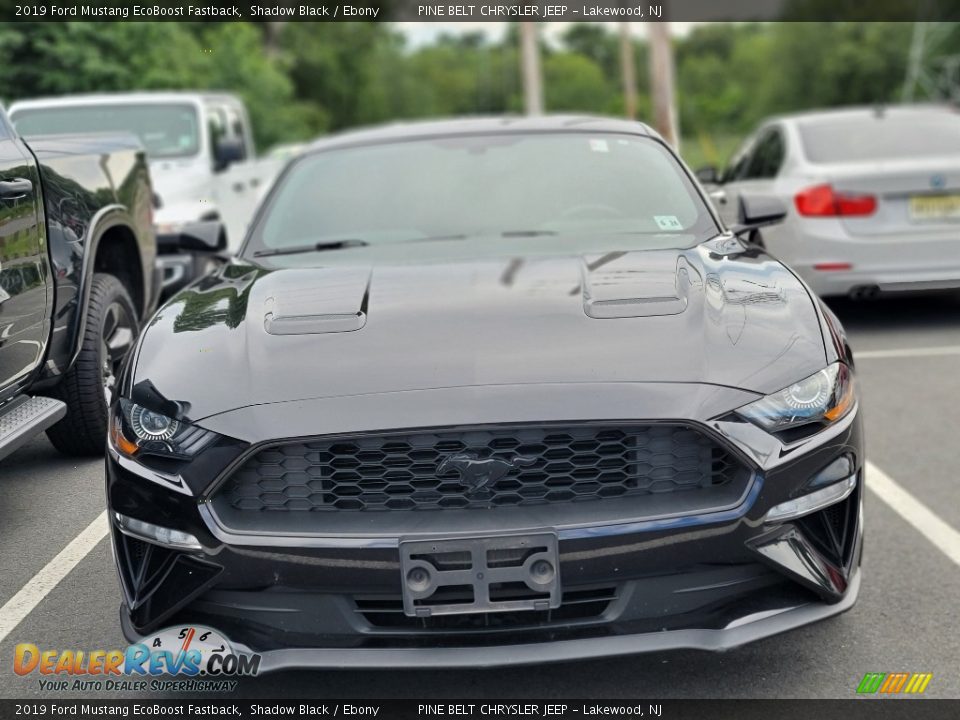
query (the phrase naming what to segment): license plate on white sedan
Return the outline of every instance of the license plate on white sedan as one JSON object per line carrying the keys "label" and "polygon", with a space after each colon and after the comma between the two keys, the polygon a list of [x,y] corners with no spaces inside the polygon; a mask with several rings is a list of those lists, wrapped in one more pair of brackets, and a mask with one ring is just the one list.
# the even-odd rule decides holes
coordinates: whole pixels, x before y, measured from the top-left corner
{"label": "license plate on white sedan", "polygon": [[960,220],[960,194],[951,194],[947,195],[933,195],[913,196],[909,198],[909,215],[911,220],[921,221],[934,220]]}

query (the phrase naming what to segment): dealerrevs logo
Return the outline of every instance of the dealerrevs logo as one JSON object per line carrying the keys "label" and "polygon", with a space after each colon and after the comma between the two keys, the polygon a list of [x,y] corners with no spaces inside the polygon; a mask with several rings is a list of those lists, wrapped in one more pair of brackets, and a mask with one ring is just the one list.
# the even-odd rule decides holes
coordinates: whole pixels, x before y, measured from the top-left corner
{"label": "dealerrevs logo", "polygon": [[[42,649],[34,643],[22,643],[15,646],[14,671],[17,675],[26,676],[36,673],[42,676],[140,676],[153,677],[169,675],[193,678],[200,676],[208,677],[255,676],[259,672],[261,655],[235,651],[225,636],[210,628],[199,626],[170,627],[122,650],[72,650]],[[54,687],[50,689],[73,689],[66,687]]]}

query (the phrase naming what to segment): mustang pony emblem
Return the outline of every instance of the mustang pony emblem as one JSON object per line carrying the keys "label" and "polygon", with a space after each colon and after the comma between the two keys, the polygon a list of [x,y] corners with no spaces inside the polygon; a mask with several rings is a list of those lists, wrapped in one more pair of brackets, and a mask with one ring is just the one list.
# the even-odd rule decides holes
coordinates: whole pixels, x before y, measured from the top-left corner
{"label": "mustang pony emblem", "polygon": [[459,476],[459,482],[468,488],[468,493],[478,492],[491,486],[508,474],[509,470],[533,465],[537,459],[521,456],[517,456],[511,459],[506,459],[495,457],[480,459],[476,454],[465,452],[447,456],[438,467],[438,474],[443,474],[451,470],[456,471]]}

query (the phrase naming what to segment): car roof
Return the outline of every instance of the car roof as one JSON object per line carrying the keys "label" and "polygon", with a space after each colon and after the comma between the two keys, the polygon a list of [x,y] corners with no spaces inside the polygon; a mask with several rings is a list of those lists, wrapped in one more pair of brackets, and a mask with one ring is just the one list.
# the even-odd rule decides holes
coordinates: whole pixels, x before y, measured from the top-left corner
{"label": "car roof", "polygon": [[525,133],[568,132],[633,134],[653,137],[659,139],[659,135],[648,126],[641,122],[587,115],[539,115],[535,116],[487,116],[402,122],[351,130],[320,138],[308,145],[307,152],[319,151],[343,147],[431,137]]}
{"label": "car roof", "polygon": [[772,119],[776,120],[806,124],[814,124],[839,120],[860,120],[881,119],[885,117],[908,117],[920,115],[951,113],[956,113],[956,109],[950,105],[930,103],[928,104],[908,104],[861,106],[855,106],[827,109],[819,109],[782,115]]}
{"label": "car roof", "polygon": [[10,111],[57,106],[77,106],[119,102],[134,104],[183,102],[226,101],[239,104],[241,100],[235,95],[224,92],[149,91],[143,92],[118,92],[83,94],[74,94],[33,98],[17,101],[11,105]]}

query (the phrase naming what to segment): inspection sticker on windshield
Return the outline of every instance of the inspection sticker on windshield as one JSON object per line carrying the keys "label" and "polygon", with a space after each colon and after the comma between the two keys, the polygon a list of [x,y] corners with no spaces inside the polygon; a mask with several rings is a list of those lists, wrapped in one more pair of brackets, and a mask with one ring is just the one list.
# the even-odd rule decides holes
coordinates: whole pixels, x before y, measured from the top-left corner
{"label": "inspection sticker on windshield", "polygon": [[595,152],[600,152],[605,153],[609,152],[609,147],[607,141],[603,139],[590,139],[589,142],[591,150]]}
{"label": "inspection sticker on windshield", "polygon": [[669,230],[674,231],[683,229],[682,225],[676,216],[670,215],[659,215],[653,217],[660,230]]}

